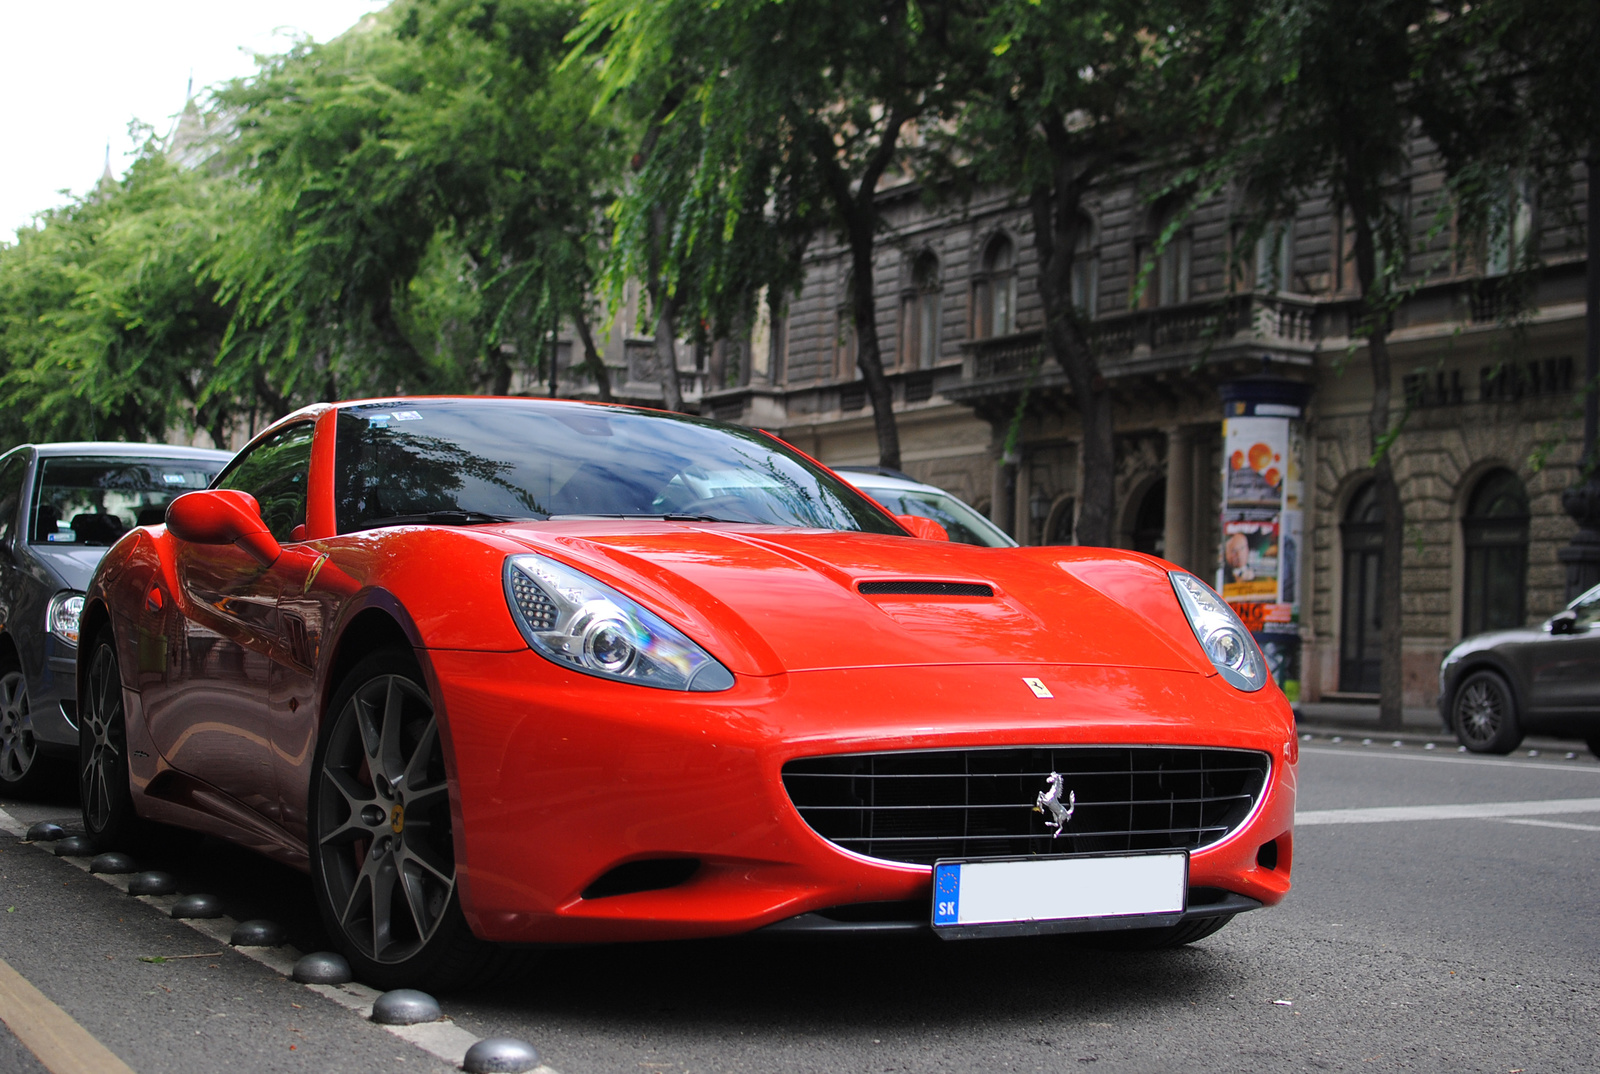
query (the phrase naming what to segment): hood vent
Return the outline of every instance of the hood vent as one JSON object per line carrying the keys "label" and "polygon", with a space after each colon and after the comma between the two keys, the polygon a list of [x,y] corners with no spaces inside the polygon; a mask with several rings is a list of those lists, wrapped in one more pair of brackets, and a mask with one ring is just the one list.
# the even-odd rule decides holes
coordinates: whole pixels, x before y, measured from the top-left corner
{"label": "hood vent", "polygon": [[992,598],[995,592],[989,584],[965,582],[925,580],[907,580],[903,581],[865,581],[858,584],[858,591],[864,595],[900,595]]}

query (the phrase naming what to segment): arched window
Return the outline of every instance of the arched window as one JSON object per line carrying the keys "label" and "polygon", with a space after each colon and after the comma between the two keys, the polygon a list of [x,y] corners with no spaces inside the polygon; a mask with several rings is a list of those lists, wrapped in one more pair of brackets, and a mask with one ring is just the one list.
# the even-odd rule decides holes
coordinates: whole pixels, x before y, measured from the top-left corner
{"label": "arched window", "polygon": [[1462,520],[1465,567],[1463,632],[1468,635],[1523,626],[1526,612],[1526,583],[1529,534],[1529,509],[1523,484],[1511,471],[1502,469],[1487,474],[1475,485]]}
{"label": "arched window", "polygon": [[913,262],[910,287],[902,297],[900,344],[897,359],[900,368],[930,368],[935,364],[939,351],[940,291],[938,258],[930,251],[923,251]]}
{"label": "arched window", "polygon": [[1165,556],[1165,534],[1166,478],[1161,478],[1150,484],[1141,497],[1136,509],[1132,514],[1129,527],[1124,534],[1124,543],[1129,549],[1158,556]]}
{"label": "arched window", "polygon": [[998,234],[987,244],[982,261],[982,269],[974,283],[974,339],[1008,335],[1015,331],[1015,308],[1016,286],[1014,266],[1014,248],[1010,238]]}
{"label": "arched window", "polygon": [[1058,500],[1052,507],[1046,521],[1042,544],[1049,545],[1070,545],[1074,543],[1075,501],[1071,496]]}
{"label": "arched window", "polygon": [[1341,611],[1339,690],[1352,693],[1378,693],[1381,658],[1380,637],[1380,587],[1384,516],[1374,482],[1368,482],[1352,498],[1340,528],[1343,549]]}

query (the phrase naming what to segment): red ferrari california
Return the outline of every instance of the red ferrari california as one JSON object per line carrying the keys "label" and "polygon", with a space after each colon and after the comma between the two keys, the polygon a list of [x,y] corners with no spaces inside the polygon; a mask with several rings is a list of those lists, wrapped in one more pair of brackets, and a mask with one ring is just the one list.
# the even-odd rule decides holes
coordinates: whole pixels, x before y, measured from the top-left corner
{"label": "red ferrari california", "polygon": [[468,975],[491,943],[572,943],[769,933],[920,932],[952,938],[1118,929],[1120,941],[1150,946],[1191,942],[1289,890],[1297,745],[1291,712],[1243,625],[1203,581],[1152,556],[1088,547],[987,548],[948,543],[922,520],[895,518],[806,456],[764,433],[646,409],[531,399],[405,398],[307,407],[262,432],[207,488],[173,500],[164,525],[130,531],[101,562],[82,611],[80,782],[86,830],[104,846],[124,841],[147,820],[208,832],[309,871],[325,923],[363,980],[385,987]]}

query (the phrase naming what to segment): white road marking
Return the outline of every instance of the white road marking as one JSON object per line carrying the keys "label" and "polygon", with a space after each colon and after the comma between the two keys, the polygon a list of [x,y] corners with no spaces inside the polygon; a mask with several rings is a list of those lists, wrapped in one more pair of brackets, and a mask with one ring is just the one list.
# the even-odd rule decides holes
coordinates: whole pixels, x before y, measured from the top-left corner
{"label": "white road marking", "polygon": [[1450,755],[1420,752],[1380,752],[1312,747],[1301,747],[1301,755],[1310,754],[1368,759],[1377,758],[1451,764],[1503,767],[1521,770],[1546,770],[1600,774],[1600,764],[1581,763],[1554,764],[1542,762],[1526,762],[1493,757]]}
{"label": "white road marking", "polygon": [[26,836],[26,827],[19,821],[4,810],[0,808],[0,829],[10,833],[20,839]]}
{"label": "white road marking", "polygon": [[1503,823],[1545,827],[1575,831],[1600,832],[1600,826],[1567,822],[1526,819],[1496,818]]}
{"label": "white road marking", "polygon": [[1297,813],[1295,820],[1296,827],[1327,825],[1486,818],[1495,819],[1518,816],[1600,813],[1600,797],[1535,801],[1416,806],[1376,807],[1306,811]]}

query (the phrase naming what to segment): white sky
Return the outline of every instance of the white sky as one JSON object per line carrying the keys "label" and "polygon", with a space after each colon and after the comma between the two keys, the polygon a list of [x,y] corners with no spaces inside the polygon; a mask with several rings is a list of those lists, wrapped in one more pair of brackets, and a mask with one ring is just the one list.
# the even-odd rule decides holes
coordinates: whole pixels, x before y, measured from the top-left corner
{"label": "white sky", "polygon": [[337,36],[365,14],[385,7],[384,0],[0,0],[0,242],[10,242],[35,213],[64,203],[62,188],[81,195],[99,180],[109,144],[112,171],[121,176],[135,147],[128,135],[128,122],[137,117],[164,134],[182,105],[191,72],[197,94],[209,85],[254,71],[253,53],[284,52],[297,32],[321,41]]}

